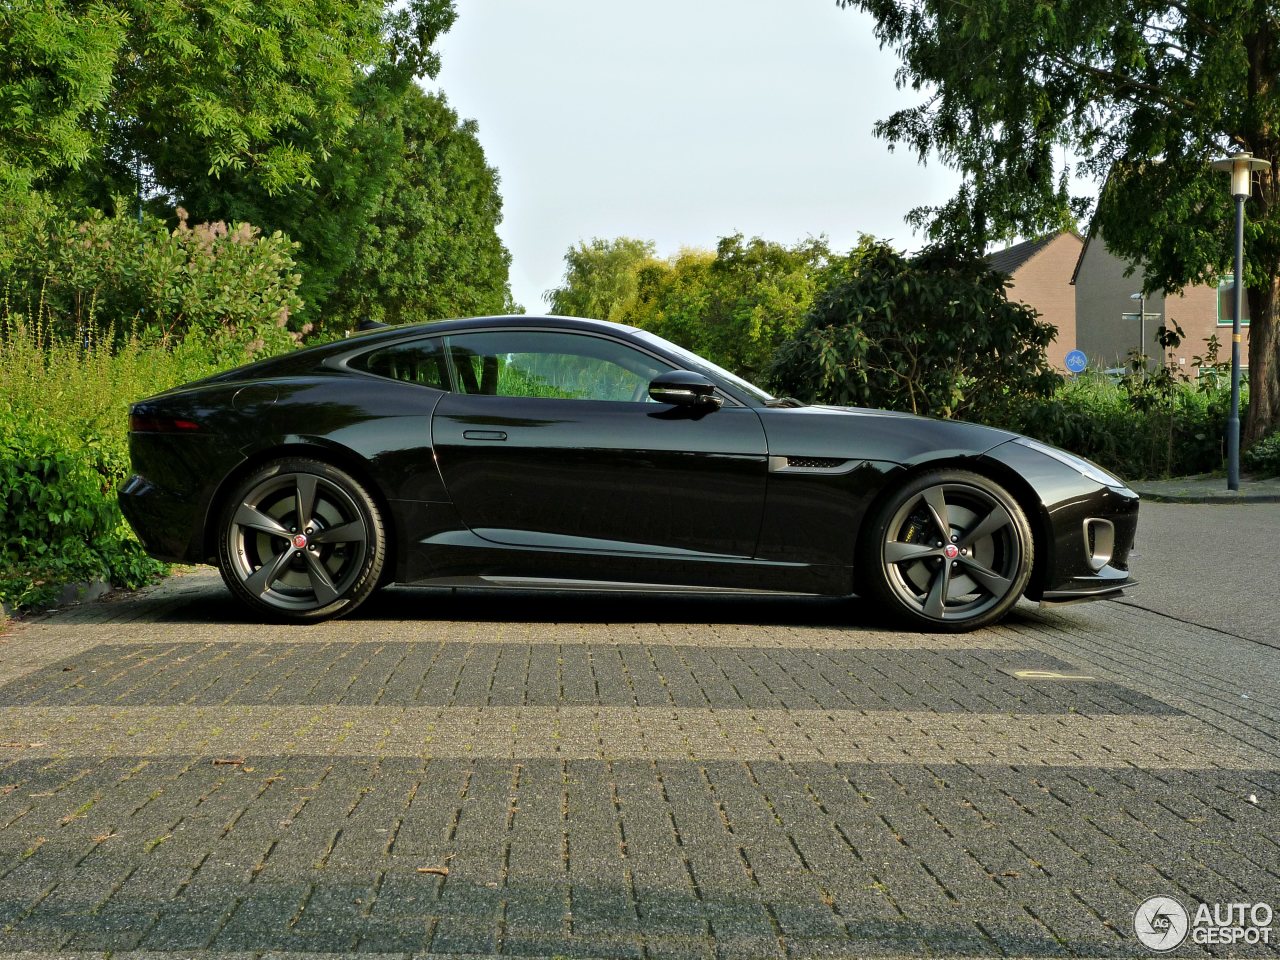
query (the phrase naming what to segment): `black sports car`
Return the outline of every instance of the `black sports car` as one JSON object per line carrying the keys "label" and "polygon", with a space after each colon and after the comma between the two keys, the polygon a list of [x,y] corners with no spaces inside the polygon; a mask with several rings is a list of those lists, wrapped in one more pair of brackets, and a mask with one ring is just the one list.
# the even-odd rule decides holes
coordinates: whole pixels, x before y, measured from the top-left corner
{"label": "black sports car", "polygon": [[1026,438],[987,427],[866,409],[809,406],[777,397],[646,331],[603,322],[557,317],[505,316],[386,328],[242,367],[139,402],[130,409],[132,476],[120,491],[121,506],[150,555],[169,561],[217,563],[231,592],[262,615],[309,623],[352,612],[381,584],[864,594],[921,628],[958,632],[997,621],[1023,596],[1047,602],[1114,596],[1130,582],[1126,564],[1136,529],[1138,498],[1123,482],[1086,460]]}

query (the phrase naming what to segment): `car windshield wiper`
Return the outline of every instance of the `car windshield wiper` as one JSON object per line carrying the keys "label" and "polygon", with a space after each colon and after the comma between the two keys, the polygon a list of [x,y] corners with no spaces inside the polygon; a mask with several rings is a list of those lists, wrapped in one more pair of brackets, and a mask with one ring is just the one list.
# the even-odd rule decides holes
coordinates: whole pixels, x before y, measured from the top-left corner
{"label": "car windshield wiper", "polygon": [[771,408],[785,408],[804,407],[806,404],[793,397],[782,397],[780,398],[775,398],[765,401],[765,406]]}

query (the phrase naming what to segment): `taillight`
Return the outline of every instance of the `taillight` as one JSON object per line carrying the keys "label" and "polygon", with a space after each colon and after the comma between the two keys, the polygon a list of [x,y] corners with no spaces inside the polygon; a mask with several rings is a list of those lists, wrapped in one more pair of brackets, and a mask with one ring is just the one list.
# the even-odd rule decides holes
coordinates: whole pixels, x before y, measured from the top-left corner
{"label": "taillight", "polygon": [[197,422],[187,419],[156,415],[142,414],[130,414],[129,423],[130,432],[137,433],[166,433],[198,431],[202,428]]}

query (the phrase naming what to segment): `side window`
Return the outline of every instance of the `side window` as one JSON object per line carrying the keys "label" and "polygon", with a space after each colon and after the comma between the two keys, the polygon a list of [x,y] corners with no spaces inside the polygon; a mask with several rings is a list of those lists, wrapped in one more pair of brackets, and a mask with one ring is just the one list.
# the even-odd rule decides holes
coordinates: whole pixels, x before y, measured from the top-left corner
{"label": "side window", "polygon": [[516,330],[451,336],[446,339],[460,392],[505,396],[636,402],[648,400],[648,383],[660,372],[672,369],[668,364],[612,340],[580,334]]}
{"label": "side window", "polygon": [[356,369],[387,378],[421,385],[444,391],[451,390],[442,342],[438,339],[432,338],[399,343],[362,354],[352,359],[349,365]]}

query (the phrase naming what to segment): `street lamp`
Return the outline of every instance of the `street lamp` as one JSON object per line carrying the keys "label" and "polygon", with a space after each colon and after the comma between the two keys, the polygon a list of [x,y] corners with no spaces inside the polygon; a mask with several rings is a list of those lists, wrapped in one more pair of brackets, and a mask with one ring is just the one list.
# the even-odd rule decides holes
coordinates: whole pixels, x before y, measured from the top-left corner
{"label": "street lamp", "polygon": [[1139,301],[1140,309],[1139,315],[1140,323],[1140,337],[1138,354],[1142,359],[1144,370],[1144,376],[1148,365],[1147,363],[1145,331],[1145,292],[1139,292],[1130,295],[1129,299]]}
{"label": "street lamp", "polygon": [[1244,287],[1243,240],[1244,206],[1252,191],[1252,172],[1270,170],[1272,164],[1266,160],[1255,158],[1248,152],[1239,152],[1213,162],[1212,169],[1230,174],[1230,189],[1235,202],[1235,221],[1231,401],[1227,427],[1228,491],[1239,491],[1239,447],[1240,425],[1239,419],[1241,323]]}

